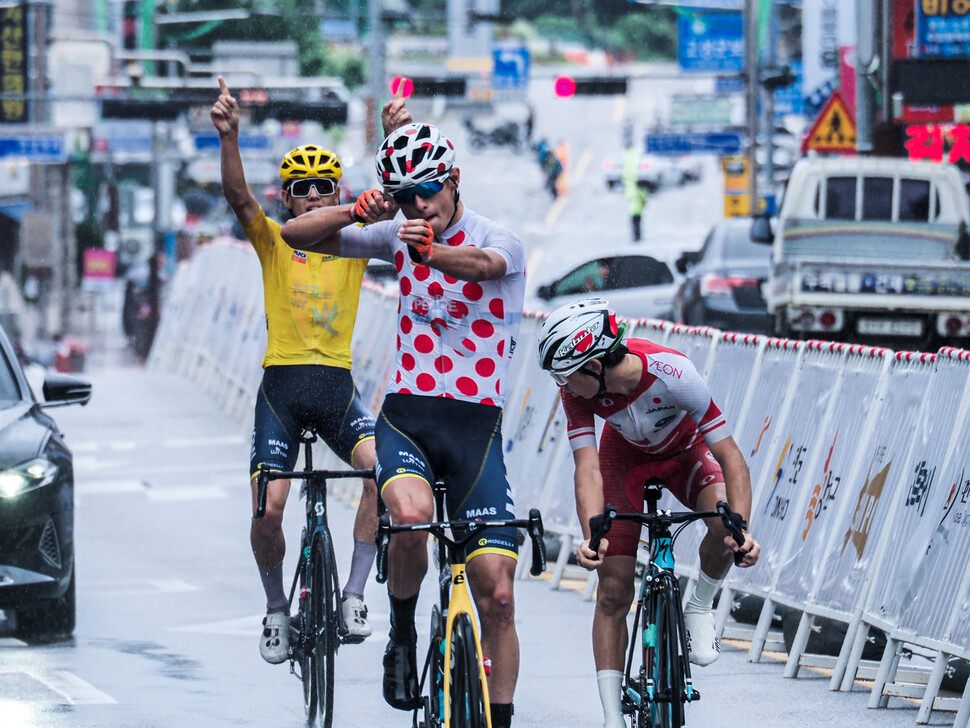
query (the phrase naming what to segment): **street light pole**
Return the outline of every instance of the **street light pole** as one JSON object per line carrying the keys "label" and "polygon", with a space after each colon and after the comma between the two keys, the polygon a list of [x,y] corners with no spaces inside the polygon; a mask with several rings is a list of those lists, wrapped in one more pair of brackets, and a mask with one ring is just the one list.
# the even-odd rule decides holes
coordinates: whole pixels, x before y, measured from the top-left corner
{"label": "street light pole", "polygon": [[366,141],[368,148],[374,151],[381,140],[377,138],[380,127],[380,101],[385,92],[384,87],[385,74],[381,11],[383,6],[381,0],[368,0],[368,12],[369,32],[367,42],[368,56],[369,96],[367,100],[366,119],[365,123]]}
{"label": "street light pole", "polygon": [[758,201],[757,164],[758,128],[758,104],[760,87],[758,49],[758,0],[745,0],[744,9],[744,40],[745,58],[744,65],[747,84],[747,117],[749,137],[748,157],[749,181],[749,214],[753,217],[756,213]]}

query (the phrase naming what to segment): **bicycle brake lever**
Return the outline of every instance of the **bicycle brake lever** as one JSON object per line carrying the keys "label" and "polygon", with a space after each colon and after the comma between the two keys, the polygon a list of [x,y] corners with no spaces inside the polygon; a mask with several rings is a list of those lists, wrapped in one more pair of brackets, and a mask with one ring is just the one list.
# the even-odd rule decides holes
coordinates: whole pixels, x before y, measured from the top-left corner
{"label": "bicycle brake lever", "polygon": [[264,471],[260,470],[257,477],[257,504],[254,516],[255,520],[260,520],[264,517],[266,509],[267,492],[268,486],[268,474]]}
{"label": "bicycle brake lever", "polygon": [[532,561],[530,572],[533,576],[539,576],[545,571],[546,565],[546,554],[544,538],[544,528],[542,523],[540,511],[537,509],[531,509],[529,513],[529,524],[528,529],[532,542]]}
{"label": "bicycle brake lever", "polygon": [[377,546],[376,563],[377,570],[376,577],[376,581],[381,584],[387,583],[387,566],[388,550],[390,535],[390,517],[387,512],[380,517],[378,529],[375,534],[375,542]]}

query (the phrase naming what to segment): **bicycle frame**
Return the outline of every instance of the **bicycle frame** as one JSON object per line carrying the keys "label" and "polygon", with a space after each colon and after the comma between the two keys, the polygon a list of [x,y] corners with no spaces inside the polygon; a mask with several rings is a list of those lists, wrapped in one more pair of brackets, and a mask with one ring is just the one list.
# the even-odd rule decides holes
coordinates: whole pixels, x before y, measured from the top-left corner
{"label": "bicycle frame", "polygon": [[[673,706],[700,699],[700,693],[693,687],[687,651],[688,644],[679,583],[675,571],[673,544],[677,534],[670,531],[671,525],[688,523],[707,518],[720,518],[738,544],[743,546],[746,525],[741,516],[730,511],[726,502],[718,502],[716,511],[671,513],[658,510],[663,483],[656,479],[645,482],[644,494],[647,505],[645,513],[617,513],[615,506],[607,505],[602,514],[590,519],[591,538],[589,548],[596,553],[602,538],[608,533],[613,520],[631,521],[647,525],[649,534],[650,558],[642,580],[623,682],[622,700],[631,713],[639,711],[645,698],[657,711],[662,703],[670,705],[674,716],[682,718],[681,708]],[[680,695],[662,694],[652,675],[647,673],[644,668],[659,662],[656,651],[664,647],[677,653],[683,648],[681,659],[683,690]],[[660,600],[665,600],[672,611],[676,633],[661,634],[656,622],[656,607]],[[641,647],[643,652],[642,682],[631,677],[634,655]],[[734,556],[737,564],[744,557],[739,553]],[[664,640],[680,643],[663,645]],[[645,623],[640,631],[641,613]]]}
{"label": "bicycle frame", "polygon": [[[378,531],[377,582],[384,583],[387,578],[387,551],[390,535],[395,532],[418,531],[430,532],[435,536],[439,570],[439,602],[440,616],[445,621],[441,651],[443,664],[438,721],[450,727],[452,716],[451,696],[452,674],[452,636],[455,622],[461,614],[467,614],[471,625],[487,726],[491,728],[486,662],[482,649],[480,633],[467,580],[465,545],[489,528],[512,526],[528,530],[533,545],[531,573],[537,576],[545,570],[545,550],[541,517],[537,509],[531,509],[528,520],[482,521],[439,521],[431,523],[392,526],[387,513],[381,517]],[[439,519],[445,515],[444,498],[446,489],[440,481],[434,485],[435,514]],[[435,645],[433,638],[419,684],[423,693],[425,679],[432,668],[432,658]],[[417,713],[421,706],[415,708],[413,725],[417,725]],[[450,529],[455,537],[450,539],[444,532]]]}

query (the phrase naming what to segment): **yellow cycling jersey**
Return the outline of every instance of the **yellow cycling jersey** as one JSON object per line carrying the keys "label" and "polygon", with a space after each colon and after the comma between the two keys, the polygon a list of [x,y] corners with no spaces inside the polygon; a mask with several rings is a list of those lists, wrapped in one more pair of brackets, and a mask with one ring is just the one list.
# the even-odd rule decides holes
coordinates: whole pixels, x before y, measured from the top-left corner
{"label": "yellow cycling jersey", "polygon": [[351,342],[358,308],[362,278],[368,262],[368,258],[345,258],[295,250],[282,241],[280,224],[266,217],[261,208],[255,218],[242,227],[260,259],[262,271],[268,343],[262,366],[317,364],[351,369]]}

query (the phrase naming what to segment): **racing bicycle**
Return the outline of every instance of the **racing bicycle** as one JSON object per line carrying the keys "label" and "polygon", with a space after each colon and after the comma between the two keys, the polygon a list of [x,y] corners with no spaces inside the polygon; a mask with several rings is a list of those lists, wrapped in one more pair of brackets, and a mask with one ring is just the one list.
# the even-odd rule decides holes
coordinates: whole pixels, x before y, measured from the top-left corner
{"label": "racing bicycle", "polygon": [[[420,531],[431,532],[435,537],[438,570],[439,601],[432,610],[429,648],[419,681],[419,695],[423,696],[413,711],[412,728],[490,728],[491,720],[487,681],[491,662],[483,655],[478,626],[466,577],[466,545],[489,528],[510,527],[526,529],[532,542],[531,574],[538,577],[545,569],[544,531],[539,509],[530,509],[528,520],[444,521],[445,485],[439,480],[434,488],[436,522],[404,525],[391,525],[389,514],[382,515],[377,534],[377,582],[384,583],[387,578],[387,554],[390,537],[393,533]],[[423,720],[418,719],[423,710]]]}
{"label": "racing bicycle", "polygon": [[314,726],[318,715],[322,728],[331,728],[333,719],[334,673],[334,658],[340,644],[361,642],[361,638],[349,634],[343,618],[339,600],[339,583],[332,539],[327,520],[327,480],[337,478],[374,478],[374,470],[348,470],[344,471],[312,470],[312,444],[318,437],[309,428],[300,434],[304,452],[304,470],[290,472],[261,469],[258,475],[257,507],[255,517],[260,520],[265,514],[267,484],[272,479],[302,479],[301,497],[306,496],[306,524],[302,532],[300,554],[289,595],[291,614],[297,585],[299,585],[299,600],[295,615],[290,622],[290,671],[302,681],[305,712],[308,726]]}
{"label": "racing bicycle", "polygon": [[[647,505],[645,513],[617,513],[615,505],[607,505],[602,513],[590,519],[590,549],[595,553],[615,520],[640,522],[648,527],[650,558],[643,575],[622,685],[621,698],[624,713],[632,715],[631,728],[678,728],[685,723],[685,704],[700,699],[700,693],[693,687],[688,658],[689,646],[684,619],[679,581],[674,572],[673,543],[683,528],[695,521],[708,518],[720,518],[737,543],[743,546],[746,524],[740,514],[732,512],[725,501],[718,501],[716,511],[683,512],[661,511],[658,507],[663,483],[652,478],[645,483],[644,495]],[[634,656],[638,651],[642,654],[641,664],[636,675],[632,670]],[[735,563],[740,563],[744,555],[735,554]],[[670,529],[674,524],[681,524],[672,535]]]}

